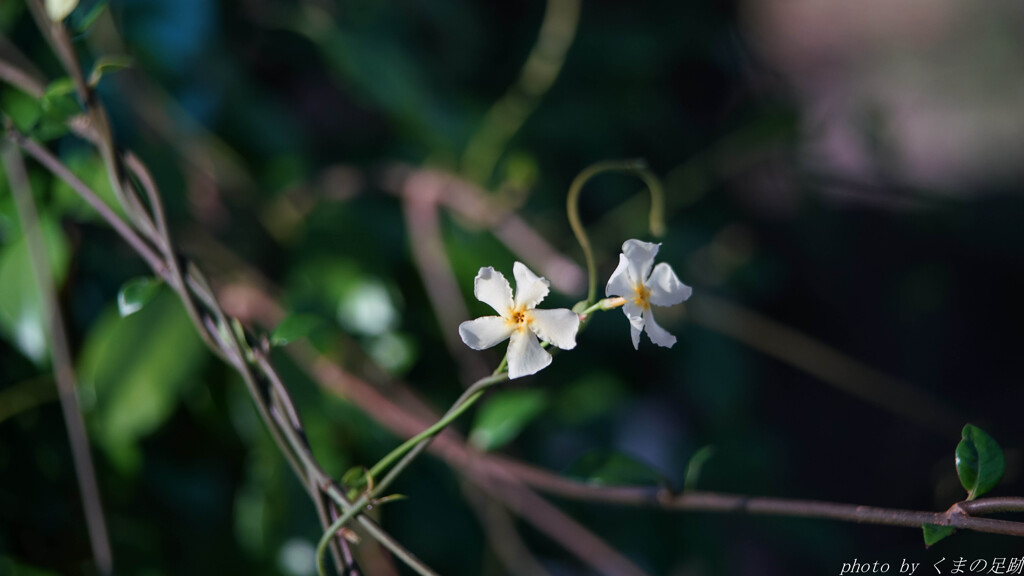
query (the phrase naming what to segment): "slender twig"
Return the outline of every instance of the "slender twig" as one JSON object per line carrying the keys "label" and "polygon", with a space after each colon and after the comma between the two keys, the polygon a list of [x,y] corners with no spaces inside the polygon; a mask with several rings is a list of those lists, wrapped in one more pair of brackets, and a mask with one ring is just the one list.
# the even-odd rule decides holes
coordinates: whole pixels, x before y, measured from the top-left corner
{"label": "slender twig", "polygon": [[15,143],[6,140],[1,143],[3,162],[30,255],[33,274],[40,293],[43,313],[50,342],[52,365],[69,440],[94,558],[99,572],[104,575],[113,574],[113,558],[85,424],[77,397],[74,366],[56,295],[53,277],[39,224],[39,220],[22,156]]}

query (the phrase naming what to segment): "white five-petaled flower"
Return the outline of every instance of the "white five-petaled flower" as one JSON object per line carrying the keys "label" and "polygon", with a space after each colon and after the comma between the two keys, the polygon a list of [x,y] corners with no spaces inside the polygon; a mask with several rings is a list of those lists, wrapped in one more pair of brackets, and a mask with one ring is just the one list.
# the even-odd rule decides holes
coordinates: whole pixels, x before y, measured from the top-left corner
{"label": "white five-petaled flower", "polygon": [[652,269],[653,262],[660,245],[632,239],[623,244],[618,266],[610,277],[606,289],[606,296],[616,296],[625,299],[623,310],[631,325],[631,336],[634,347],[638,349],[641,330],[645,330],[654,344],[669,348],[675,344],[676,338],[656,323],[650,305],[669,306],[678,304],[688,299],[692,292],[692,288],[681,283],[669,265],[661,262]]}
{"label": "white five-petaled flower", "polygon": [[520,262],[515,262],[513,269],[517,290],[515,298],[508,282],[504,276],[490,267],[481,268],[474,281],[474,294],[476,298],[492,307],[500,316],[487,316],[464,322],[459,327],[459,333],[463,341],[471,348],[481,350],[492,347],[506,339],[510,339],[507,355],[509,379],[513,379],[533,374],[549,365],[553,358],[539,343],[538,338],[565,350],[573,349],[580,321],[577,314],[567,309],[542,310],[535,307],[549,294],[549,281],[536,275]]}

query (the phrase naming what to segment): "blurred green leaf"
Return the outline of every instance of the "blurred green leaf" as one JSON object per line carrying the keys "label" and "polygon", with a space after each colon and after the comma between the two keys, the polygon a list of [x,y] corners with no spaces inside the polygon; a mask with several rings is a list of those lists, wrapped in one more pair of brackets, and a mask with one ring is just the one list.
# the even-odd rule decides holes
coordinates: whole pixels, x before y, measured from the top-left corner
{"label": "blurred green leaf", "polygon": [[40,121],[33,131],[33,135],[44,141],[64,134],[68,131],[67,124],[68,119],[82,112],[81,108],[78,102],[75,87],[71,79],[66,77],[50,82],[39,102],[43,113]]}
{"label": "blurred green leaf", "polygon": [[141,310],[157,293],[161,284],[157,279],[149,277],[140,277],[129,280],[125,283],[119,292],[117,297],[118,309],[121,317],[127,317]]}
{"label": "blurred green leaf", "polygon": [[393,375],[402,375],[410,369],[417,358],[416,340],[411,337],[393,332],[387,332],[371,340],[366,346],[366,350],[370,357],[381,367]]}
{"label": "blurred green leaf", "polygon": [[585,454],[568,468],[567,475],[592,484],[605,485],[668,485],[666,477],[651,466],[629,455],[620,452],[595,450]]}
{"label": "blurred green leaf", "polygon": [[399,305],[397,295],[382,282],[374,279],[364,279],[341,294],[337,313],[338,319],[342,326],[358,334],[370,336],[380,336],[397,326],[399,319]]}
{"label": "blurred green leaf", "polygon": [[[24,237],[20,237],[0,249],[0,332],[23,354],[37,364],[43,364],[48,357],[47,327],[40,290],[36,282],[28,247]],[[51,273],[57,287],[62,283],[67,273],[69,257],[68,243],[59,225],[46,215],[40,215],[40,228],[47,251]]]}
{"label": "blurred green leaf", "polygon": [[291,315],[281,322],[271,335],[271,344],[277,346],[282,346],[294,341],[308,337],[313,331],[325,325],[324,319],[316,316],[301,314]]}
{"label": "blurred green leaf", "polygon": [[994,439],[978,427],[968,424],[962,429],[962,439],[956,449],[956,468],[962,486],[968,493],[967,500],[972,500],[986,493],[996,486],[1003,476],[1005,469],[1005,459],[1001,449]]}
{"label": "blurred green leaf", "polygon": [[624,388],[620,380],[613,375],[602,371],[592,371],[558,390],[553,401],[553,408],[558,418],[571,425],[579,425],[612,411],[621,401],[625,393]]}
{"label": "blurred green leaf", "polygon": [[5,88],[0,97],[0,106],[5,114],[10,117],[16,128],[23,132],[28,132],[36,125],[42,114],[42,109],[38,100],[16,89]]}
{"label": "blurred green leaf", "polygon": [[524,427],[544,410],[548,403],[546,391],[538,389],[507,390],[491,398],[479,409],[469,440],[472,445],[482,451],[490,451],[500,448],[515,439]]}
{"label": "blurred green leaf", "polygon": [[684,483],[684,488],[688,490],[692,490],[696,488],[702,470],[704,465],[714,454],[715,450],[713,446],[709,445],[701,448],[694,453],[687,465]]}
{"label": "blurred green leaf", "polygon": [[[100,156],[95,153],[80,150],[64,155],[62,159],[67,167],[97,194],[104,203],[120,215],[125,216],[111,186],[108,174]],[[58,178],[54,178],[51,191],[51,206],[56,214],[82,221],[101,221],[102,217],[66,183]]]}
{"label": "blurred green leaf", "polygon": [[88,83],[92,86],[96,86],[105,74],[125,69],[134,66],[134,61],[131,57],[123,56],[107,56],[100,59],[96,62],[88,79]]}
{"label": "blurred green leaf", "polygon": [[924,539],[926,547],[929,547],[940,541],[950,535],[955,531],[955,528],[951,526],[944,526],[932,524],[925,524],[922,526]]}
{"label": "blurred green leaf", "polygon": [[163,291],[141,310],[123,319],[111,310],[99,320],[87,337],[79,366],[79,373],[82,386],[91,386],[95,391],[96,409],[90,420],[95,438],[121,472],[132,472],[139,463],[138,441],[157,429],[169,418],[183,393],[194,384],[206,354],[203,346],[180,302],[170,291]]}
{"label": "blurred green leaf", "polygon": [[70,77],[64,77],[53,81],[47,86],[40,100],[44,110],[57,104],[64,97],[75,95],[75,85]]}

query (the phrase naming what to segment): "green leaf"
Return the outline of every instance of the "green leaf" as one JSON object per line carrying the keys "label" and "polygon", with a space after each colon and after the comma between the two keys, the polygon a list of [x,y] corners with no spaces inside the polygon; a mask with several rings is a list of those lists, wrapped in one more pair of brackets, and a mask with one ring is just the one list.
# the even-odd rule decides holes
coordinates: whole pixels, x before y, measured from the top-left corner
{"label": "green leaf", "polygon": [[611,451],[594,450],[585,454],[568,468],[567,474],[582,481],[599,485],[668,485],[666,477],[650,465],[624,453]]}
{"label": "green leaf", "polygon": [[978,427],[968,424],[962,429],[962,439],[956,449],[956,469],[962,485],[968,493],[967,500],[972,500],[986,493],[996,486],[1003,476],[1005,469],[1005,459],[1001,449],[994,439]]}
{"label": "green leaf", "polygon": [[203,362],[207,357],[204,347],[181,303],[171,291],[163,291],[139,312],[122,319],[113,309],[104,314],[87,336],[79,366],[80,386],[92,391],[96,401],[94,410],[88,414],[92,435],[116,467],[123,472],[134,472],[140,463],[141,455],[138,446],[141,440],[161,427],[172,415],[180,399],[194,385]]}
{"label": "green leaf", "polygon": [[625,387],[619,379],[602,371],[591,371],[564,386],[559,387],[552,403],[554,414],[560,419],[570,425],[579,426],[614,411],[625,395]]}
{"label": "green leaf", "polygon": [[924,524],[922,526],[924,539],[926,547],[929,547],[940,541],[950,535],[955,531],[955,528],[951,526],[944,526],[932,524]]}
{"label": "green leaf", "polygon": [[282,321],[274,331],[271,336],[271,344],[277,346],[282,346],[294,341],[308,337],[312,332],[325,324],[323,319],[317,316],[300,314],[289,316]]}
{"label": "green leaf", "polygon": [[118,310],[121,317],[127,317],[141,310],[157,293],[161,284],[157,279],[149,277],[139,277],[127,281],[122,287],[117,296]]}
{"label": "green leaf", "polygon": [[[42,366],[48,358],[49,346],[47,338],[48,329],[41,292],[36,282],[27,243],[23,237],[19,237],[12,242],[0,248],[0,333],[28,358]],[[68,243],[60,226],[50,218],[40,214],[40,228],[47,251],[51,274],[57,287],[61,284],[67,273],[69,257]]]}
{"label": "green leaf", "polygon": [[55,100],[61,97],[75,94],[75,87],[74,83],[70,77],[63,77],[53,81],[47,86],[41,99],[45,102]]}
{"label": "green leaf", "polygon": [[18,90],[12,89],[4,89],[0,101],[0,108],[10,117],[16,128],[23,132],[28,132],[36,125],[42,114],[41,105],[37,99]]}
{"label": "green leaf", "polygon": [[127,56],[108,56],[100,59],[96,62],[90,75],[88,81],[91,86],[95,87],[102,78],[104,74],[114,72],[128,68],[134,65],[134,60]]}
{"label": "green leaf", "polygon": [[[106,168],[100,155],[86,151],[75,149],[64,155],[63,159],[66,166],[96,193],[104,203],[120,216],[125,217],[124,212],[111,186]],[[102,217],[73,189],[60,178],[52,178],[51,203],[53,211],[61,216],[83,221],[102,221]]]}
{"label": "green leaf", "polygon": [[51,82],[47,87],[39,102],[43,113],[42,121],[37,129],[43,132],[42,136],[48,136],[52,133],[59,133],[63,128],[66,132],[64,125],[70,117],[80,114],[82,110],[77,100],[76,90],[74,84],[70,78],[64,77]]}
{"label": "green leaf", "polygon": [[472,445],[482,451],[490,451],[500,448],[515,439],[525,426],[545,409],[548,403],[546,391],[538,389],[522,389],[520,390],[509,390],[493,397],[479,409],[469,440]]}
{"label": "green leaf", "polygon": [[59,22],[68,16],[74,9],[78,3],[79,0],[46,0],[45,5],[47,13],[52,21]]}
{"label": "green leaf", "polygon": [[691,457],[687,466],[684,484],[684,489],[689,490],[695,489],[701,472],[704,465],[714,454],[715,450],[713,446],[709,445],[701,448]]}

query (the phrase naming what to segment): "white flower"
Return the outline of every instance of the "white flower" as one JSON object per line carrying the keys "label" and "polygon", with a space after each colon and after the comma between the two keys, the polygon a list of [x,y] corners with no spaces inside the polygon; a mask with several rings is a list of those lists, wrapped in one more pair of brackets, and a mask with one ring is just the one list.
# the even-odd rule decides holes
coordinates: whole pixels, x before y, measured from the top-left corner
{"label": "white flower", "polygon": [[692,292],[692,288],[681,283],[669,265],[661,263],[652,269],[652,265],[660,245],[631,239],[623,244],[618,266],[610,277],[606,289],[606,296],[616,296],[625,299],[623,310],[631,325],[631,335],[634,346],[638,350],[641,329],[645,330],[654,344],[670,348],[677,340],[654,321],[651,305],[670,306],[678,304],[688,299]]}
{"label": "white flower", "polygon": [[569,309],[539,310],[535,308],[549,293],[549,281],[537,276],[520,262],[515,262],[513,270],[517,286],[517,297],[513,298],[511,287],[503,275],[490,267],[481,268],[474,281],[474,294],[476,298],[492,307],[500,316],[487,316],[464,322],[459,327],[459,333],[463,341],[471,348],[481,350],[492,347],[506,339],[510,339],[507,355],[509,379],[513,379],[533,374],[549,365],[553,358],[539,343],[538,338],[565,350],[573,349],[576,344],[575,339],[579,326],[579,317]]}

